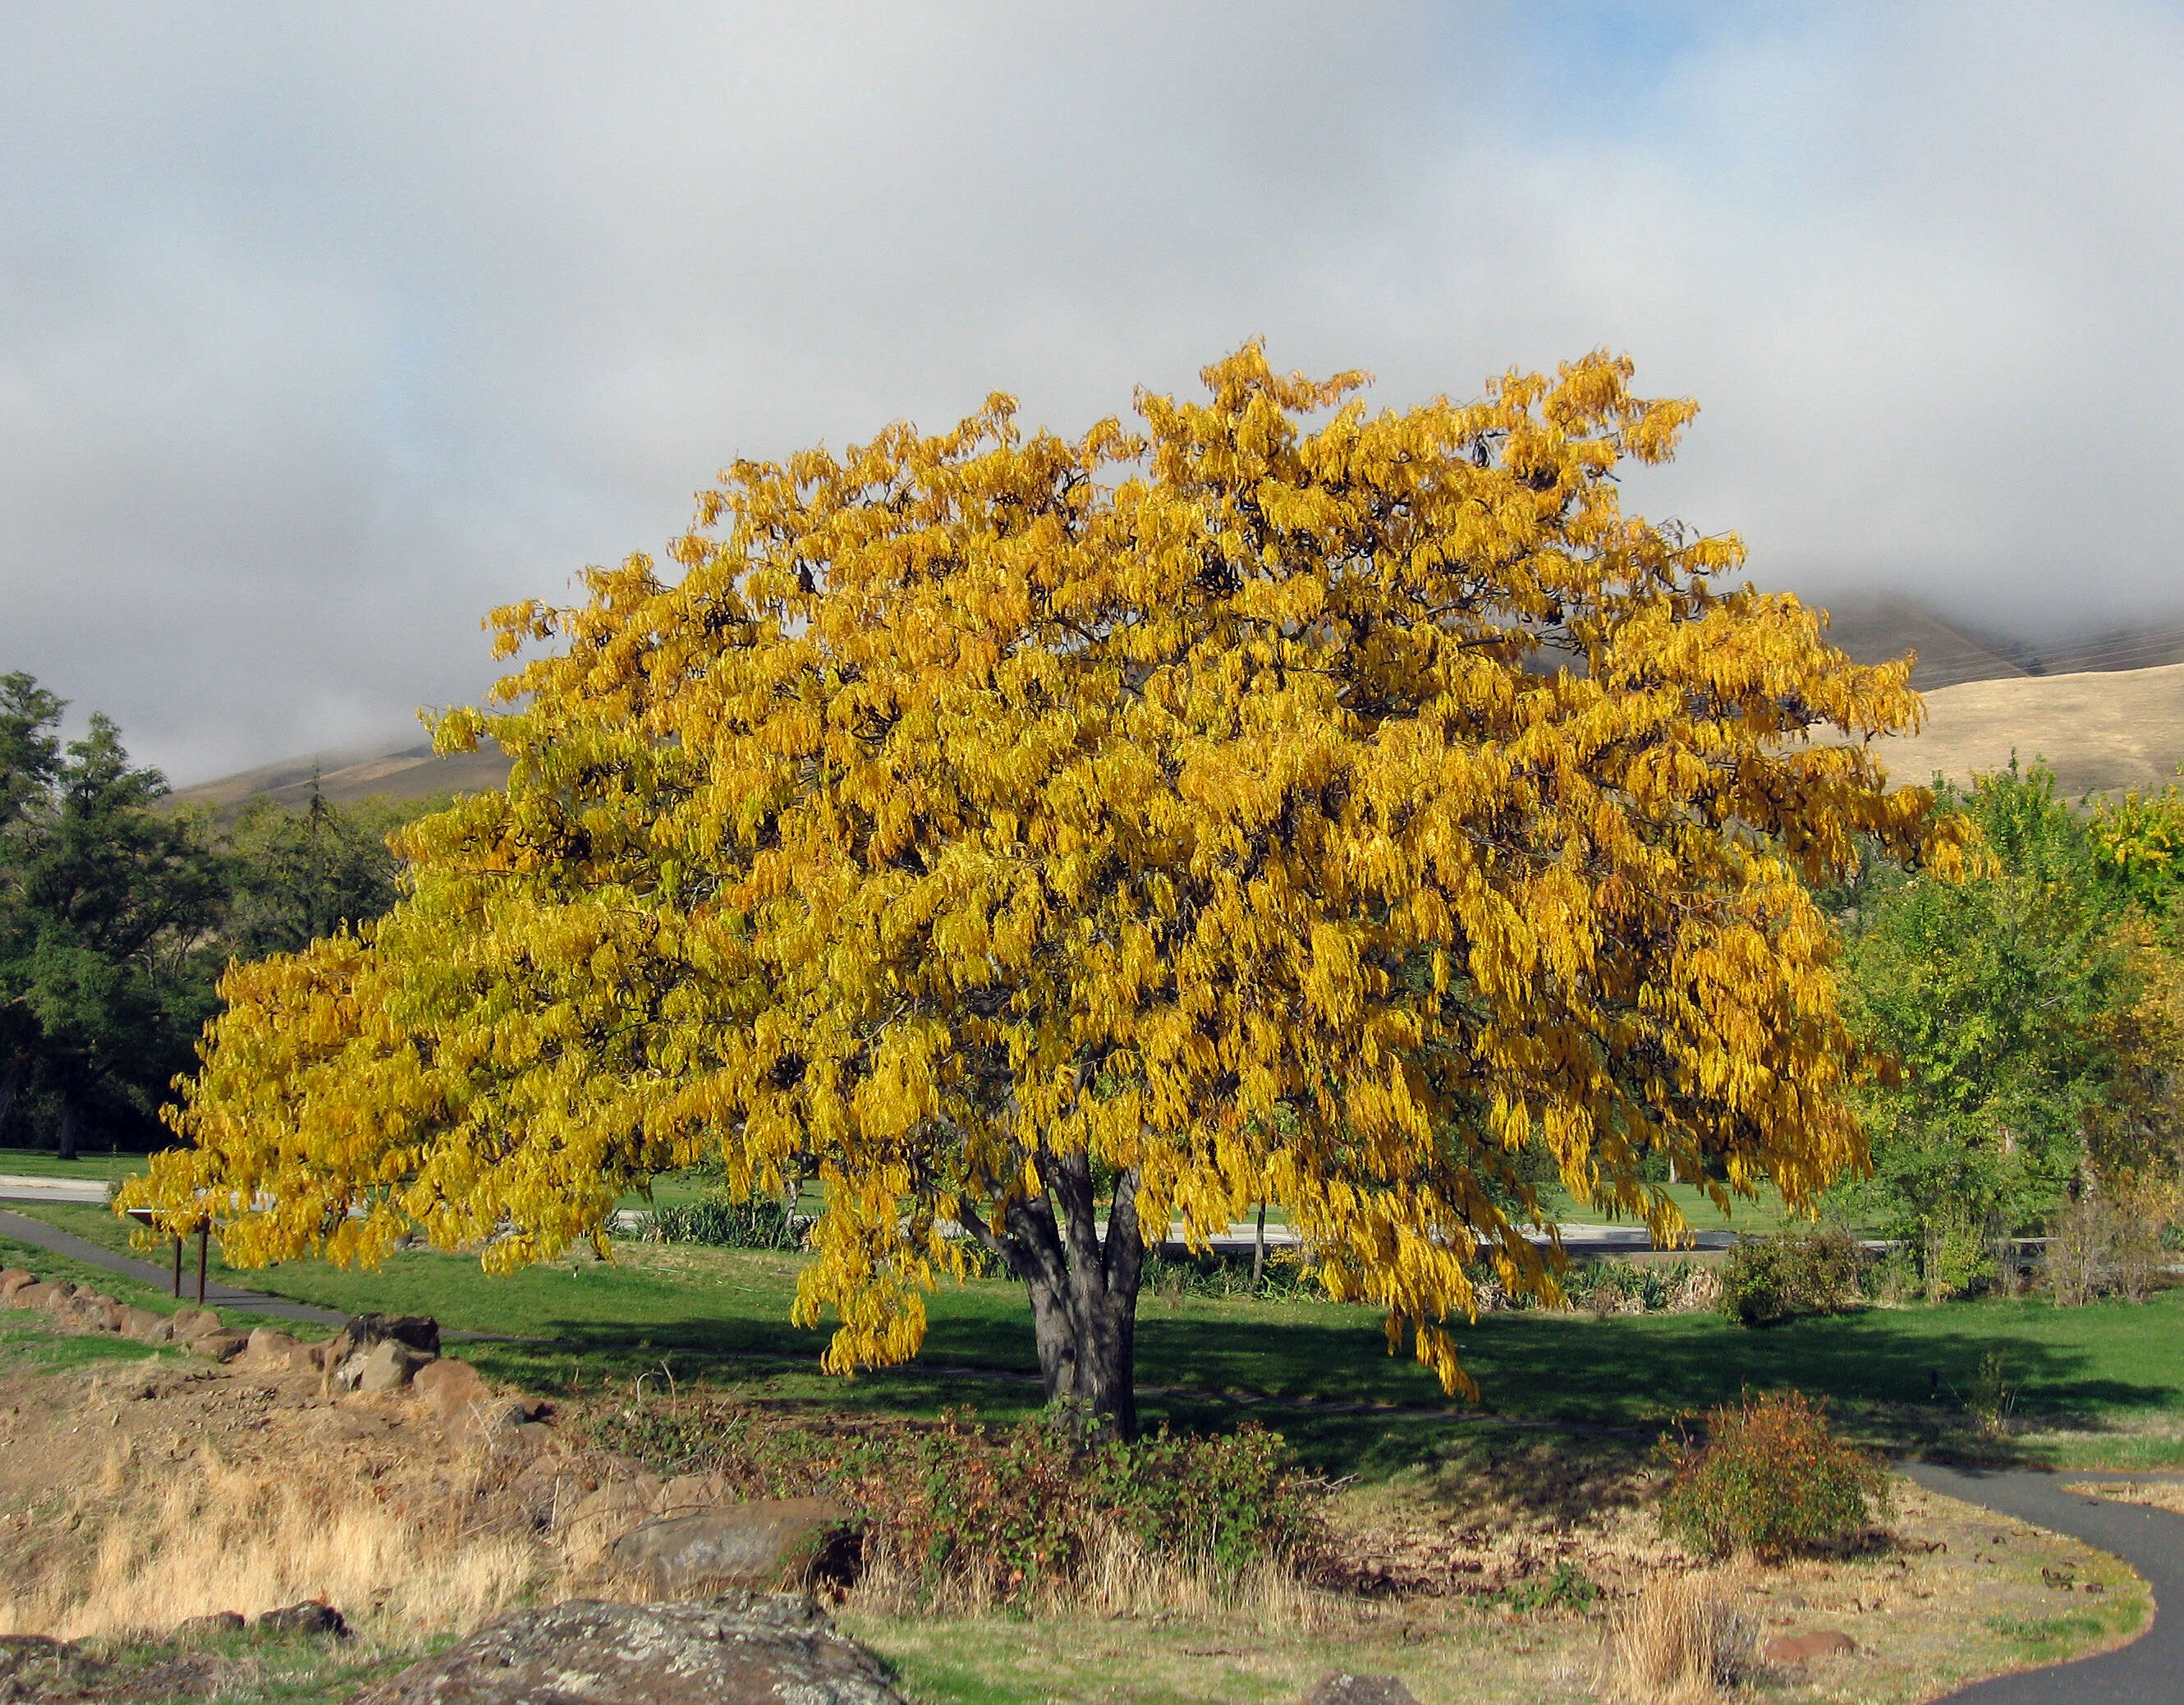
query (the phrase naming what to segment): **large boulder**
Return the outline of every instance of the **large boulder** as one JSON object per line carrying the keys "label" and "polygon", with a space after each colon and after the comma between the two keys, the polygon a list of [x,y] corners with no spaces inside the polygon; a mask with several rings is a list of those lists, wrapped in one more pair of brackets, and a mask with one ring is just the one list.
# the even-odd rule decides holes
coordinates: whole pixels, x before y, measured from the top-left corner
{"label": "large boulder", "polygon": [[217,1312],[208,1308],[181,1308],[171,1316],[174,1341],[186,1343],[222,1330],[222,1322]]}
{"label": "large boulder", "polygon": [[393,1340],[426,1357],[437,1356],[440,1350],[440,1333],[437,1320],[432,1317],[370,1314],[350,1317],[338,1338],[345,1355],[370,1350],[383,1341]]}
{"label": "large boulder", "polygon": [[602,1485],[580,1499],[560,1518],[558,1530],[571,1566],[582,1571],[600,1563],[614,1542],[644,1522],[660,1489],[659,1481],[649,1474],[641,1473]]}
{"label": "large boulder", "polygon": [[643,1585],[655,1599],[687,1599],[740,1588],[763,1590],[805,1587],[822,1556],[851,1523],[850,1512],[827,1499],[801,1498],[755,1501],[646,1521],[625,1533],[609,1547],[606,1562],[618,1575]]}
{"label": "large boulder", "polygon": [[510,1614],[448,1649],[356,1696],[350,1705],[532,1705],[548,1700],[582,1701],[586,1705],[904,1705],[879,1660],[838,1633],[807,1597],[737,1594],[709,1603],[617,1604],[579,1601]]}
{"label": "large boulder", "polygon": [[286,1372],[295,1365],[295,1356],[302,1347],[293,1335],[276,1328],[262,1326],[250,1331],[243,1356],[245,1365],[255,1372]]}
{"label": "large boulder", "polygon": [[248,1346],[248,1334],[238,1330],[222,1329],[202,1334],[188,1339],[187,1347],[190,1354],[207,1358],[217,1363],[226,1363],[240,1356]]}
{"label": "large boulder", "polygon": [[492,1394],[473,1365],[459,1358],[443,1356],[416,1371],[411,1383],[412,1393],[430,1406],[443,1425],[453,1428],[468,1421],[473,1412],[493,1402]]}
{"label": "large boulder", "polygon": [[376,1344],[367,1354],[357,1383],[358,1390],[373,1394],[398,1390],[409,1384],[416,1372],[432,1358],[400,1341],[390,1338]]}
{"label": "large boulder", "polygon": [[22,1305],[16,1300],[20,1292],[37,1282],[35,1276],[27,1271],[18,1269],[0,1270],[0,1306],[14,1307]]}
{"label": "large boulder", "polygon": [[17,1292],[17,1305],[31,1308],[48,1313],[58,1313],[74,1296],[75,1286],[65,1281],[34,1283]]}
{"label": "large boulder", "polygon": [[139,1342],[153,1344],[170,1343],[175,1335],[172,1317],[153,1310],[139,1307],[130,1307],[124,1310],[121,1330],[124,1335]]}

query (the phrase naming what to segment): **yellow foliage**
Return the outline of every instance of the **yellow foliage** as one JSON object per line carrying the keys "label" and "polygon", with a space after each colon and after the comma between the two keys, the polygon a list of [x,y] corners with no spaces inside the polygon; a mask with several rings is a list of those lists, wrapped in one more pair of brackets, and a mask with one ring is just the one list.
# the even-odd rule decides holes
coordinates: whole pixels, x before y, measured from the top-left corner
{"label": "yellow foliage", "polygon": [[1266,1196],[1287,1205],[1337,1294],[1373,1301],[1452,1390],[1469,1388],[1442,1322],[1471,1307],[1476,1277],[1552,1293],[1517,1153],[1543,1140],[1577,1198],[1680,1230],[1674,1205],[1639,1174],[1649,1154],[1776,1183],[1794,1205],[1861,1160],[1830,933],[1804,884],[1848,867],[1862,834],[1906,855],[1936,852],[1924,791],[1890,791],[1867,739],[1916,725],[1908,665],[1853,666],[1793,596],[1715,589],[1743,550],[1623,515],[1615,470],[1668,457],[1694,405],[1633,397],[1629,363],[1596,353],[1548,377],[1511,372],[1479,401],[1368,413],[1360,376],[1282,378],[1253,344],[1206,370],[1207,401],[1139,394],[1142,433],[1108,419],[1075,441],[1020,432],[1006,396],[938,438],[897,424],[862,446],[727,469],[665,573],[643,556],[588,574],[588,602],[496,612],[499,655],[552,646],[437,733],[443,751],[497,741],[515,759],[509,784],[404,829],[410,892],[376,932],[234,970],[174,1125],[186,1138],[129,1197],[181,1216],[211,1201],[231,1260],[374,1259],[410,1224],[504,1269],[593,1235],[629,1182],[717,1151],[739,1188],[816,1173],[827,1197],[797,1311],[838,1316],[829,1367],[895,1361],[919,1347],[924,1288],[961,1264],[950,1221],[1000,1226],[1052,1156],[1082,1154],[1135,1180],[1143,1226],[1204,1238]]}

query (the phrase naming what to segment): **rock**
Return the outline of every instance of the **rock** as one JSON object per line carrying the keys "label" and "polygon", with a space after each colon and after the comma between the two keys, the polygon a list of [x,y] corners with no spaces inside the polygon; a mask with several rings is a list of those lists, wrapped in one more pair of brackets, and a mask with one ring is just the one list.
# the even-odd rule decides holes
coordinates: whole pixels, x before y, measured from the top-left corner
{"label": "rock", "polygon": [[473,1409],[493,1401],[490,1390],[471,1362],[457,1358],[443,1356],[419,1369],[412,1379],[412,1392],[429,1404],[443,1426],[452,1427],[468,1419]]}
{"label": "rock", "polygon": [[735,1502],[724,1476],[716,1475],[682,1475],[668,1479],[655,1500],[652,1513],[664,1517],[713,1509]]}
{"label": "rock", "polygon": [[242,1631],[246,1626],[245,1618],[235,1612],[225,1611],[189,1618],[176,1626],[171,1637],[176,1641],[231,1635]]}
{"label": "rock", "polygon": [[15,1296],[22,1289],[36,1283],[35,1276],[25,1270],[12,1269],[0,1270],[0,1306],[16,1306]]}
{"label": "rock", "polygon": [[0,1700],[42,1701],[87,1699],[97,1697],[92,1691],[102,1685],[107,1667],[73,1644],[37,1635],[16,1635],[0,1636]]}
{"label": "rock", "polygon": [[693,1513],[652,1518],[624,1534],[608,1548],[607,1562],[618,1574],[642,1582],[655,1598],[670,1599],[696,1597],[738,1588],[762,1590],[805,1586],[829,1541],[845,1529],[851,1519],[848,1510],[827,1499],[756,1500]]}
{"label": "rock", "polygon": [[613,1543],[645,1520],[660,1488],[658,1481],[648,1475],[603,1485],[579,1500],[556,1523],[571,1566],[580,1571],[592,1568],[604,1559]]}
{"label": "rock", "polygon": [[75,1287],[64,1281],[57,1283],[38,1282],[21,1289],[16,1294],[16,1305],[51,1312],[63,1305],[73,1294]]}
{"label": "rock", "polygon": [[585,1705],[905,1705],[879,1660],[843,1636],[807,1597],[735,1594],[710,1603],[630,1605],[577,1601],[511,1613],[451,1648],[356,1695],[350,1705],[530,1705],[546,1701],[583,1701]]}
{"label": "rock", "polygon": [[126,1311],[117,1300],[98,1294],[80,1293],[73,1300],[75,1312],[91,1330],[110,1333],[120,1333]]}
{"label": "rock", "polygon": [[120,1330],[125,1336],[139,1342],[155,1344],[170,1342],[174,1335],[174,1327],[171,1316],[141,1306],[124,1309]]}
{"label": "rock", "polygon": [[345,1350],[348,1352],[370,1350],[389,1339],[404,1345],[424,1357],[437,1356],[441,1346],[437,1321],[430,1316],[393,1316],[376,1314],[352,1316],[339,1336],[347,1340]]}
{"label": "rock", "polygon": [[200,1335],[187,1341],[187,1347],[191,1354],[205,1357],[218,1363],[225,1363],[239,1356],[248,1345],[248,1335],[241,1331],[224,1329]]}
{"label": "rock", "polygon": [[398,1390],[408,1385],[417,1370],[426,1363],[426,1358],[402,1342],[390,1338],[380,1341],[364,1355],[356,1376],[354,1389],[370,1395]]}
{"label": "rock", "polygon": [[1329,1671],[1303,1695],[1304,1705],[1418,1705],[1414,1697],[1399,1678],[1390,1675],[1359,1675],[1344,1671]]}
{"label": "rock", "polygon": [[301,1348],[298,1340],[287,1332],[269,1327],[259,1327],[250,1331],[244,1354],[246,1361],[254,1368],[285,1372],[293,1366],[294,1353]]}
{"label": "rock", "polygon": [[1822,1630],[1796,1635],[1782,1635],[1768,1640],[1761,1647],[1760,1655],[1763,1662],[1777,1664],[1802,1664],[1824,1657],[1854,1653],[1858,1648],[1852,1638],[1841,1630]]}
{"label": "rock", "polygon": [[262,1632],[290,1635],[321,1635],[338,1639],[351,1638],[348,1624],[339,1611],[321,1601],[309,1601],[264,1613],[254,1620],[254,1627]]}
{"label": "rock", "polygon": [[222,1323],[218,1314],[211,1309],[184,1308],[176,1311],[171,1317],[174,1341],[186,1342],[222,1330]]}

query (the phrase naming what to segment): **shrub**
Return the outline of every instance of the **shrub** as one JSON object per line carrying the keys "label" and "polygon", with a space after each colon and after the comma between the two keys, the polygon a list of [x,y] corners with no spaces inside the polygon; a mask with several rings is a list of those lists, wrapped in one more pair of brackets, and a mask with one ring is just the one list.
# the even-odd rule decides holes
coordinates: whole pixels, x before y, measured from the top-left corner
{"label": "shrub", "polygon": [[1659,1512],[1664,1529],[1702,1553],[1718,1557],[1743,1548],[1768,1561],[1798,1550],[1841,1542],[1862,1530],[1886,1509],[1887,1480],[1878,1460],[1832,1436],[1822,1406],[1794,1390],[1764,1395],[1710,1412],[1702,1445],[1685,1439],[1664,1446],[1674,1473]]}
{"label": "shrub", "polygon": [[765,1196],[738,1200],[724,1190],[709,1189],[698,1203],[663,1205],[639,1216],[636,1235],[644,1242],[688,1243],[747,1249],[792,1250],[801,1248],[805,1221],[778,1201]]}
{"label": "shrub", "polygon": [[1232,1434],[1200,1437],[1161,1432],[1133,1444],[1084,1445],[1083,1417],[1061,1412],[1008,1428],[987,1428],[959,1415],[936,1423],[837,1421],[822,1430],[724,1400],[689,1399],[595,1413],[588,1423],[598,1444],[634,1456],[660,1473],[718,1473],[746,1497],[829,1495],[859,1512],[869,1562],[882,1559],[903,1575],[917,1602],[1026,1606],[1078,1596],[1117,1547],[1217,1576],[1237,1578],[1257,1564],[1304,1565],[1317,1557],[1322,1541],[1317,1484],[1301,1475],[1281,1436],[1248,1423]]}
{"label": "shrub", "polygon": [[1831,1227],[1743,1242],[1732,1252],[1721,1273],[1720,1310],[1731,1318],[1750,1327],[1771,1324],[1803,1314],[1832,1314],[1846,1311],[1861,1301],[1862,1254],[1845,1232]]}
{"label": "shrub", "polygon": [[2170,1260],[2166,1234],[2177,1218],[2177,1198],[2172,1187],[2146,1183],[2110,1190],[2090,1190],[2064,1207],[2041,1262],[2040,1283],[2059,1306],[2081,1305],[2098,1294],[2112,1294],[2130,1302],[2142,1301],[2161,1280]]}

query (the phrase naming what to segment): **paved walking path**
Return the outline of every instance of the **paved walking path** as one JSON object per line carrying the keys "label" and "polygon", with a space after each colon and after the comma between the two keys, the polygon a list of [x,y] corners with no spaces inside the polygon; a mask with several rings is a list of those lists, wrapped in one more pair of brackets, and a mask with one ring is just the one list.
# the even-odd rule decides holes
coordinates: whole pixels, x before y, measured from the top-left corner
{"label": "paved walking path", "polygon": [[2075,1538],[2123,1558],[2150,1584],[2158,1607],[2151,1626],[2131,1644],[2109,1652],[2060,1665],[1994,1678],[1948,1695],[1943,1705],[2167,1705],[2184,1696],[2184,1515],[2153,1507],[2091,1498],[2062,1490],[2066,1482],[2177,1479],[2175,1475],[1964,1468],[1920,1462],[1896,1463],[1897,1469],[1923,1487]]}
{"label": "paved walking path", "polygon": [[[164,1292],[172,1290],[172,1270],[125,1255],[27,1216],[0,1210],[0,1235],[110,1271]],[[350,1317],[343,1313],[225,1284],[208,1283],[204,1295],[207,1305],[323,1324],[343,1325]],[[194,1273],[185,1270],[183,1292],[186,1300],[195,1300]]]}
{"label": "paved walking path", "polygon": [[98,1205],[105,1203],[107,1185],[98,1179],[55,1177],[0,1173],[0,1200]]}

